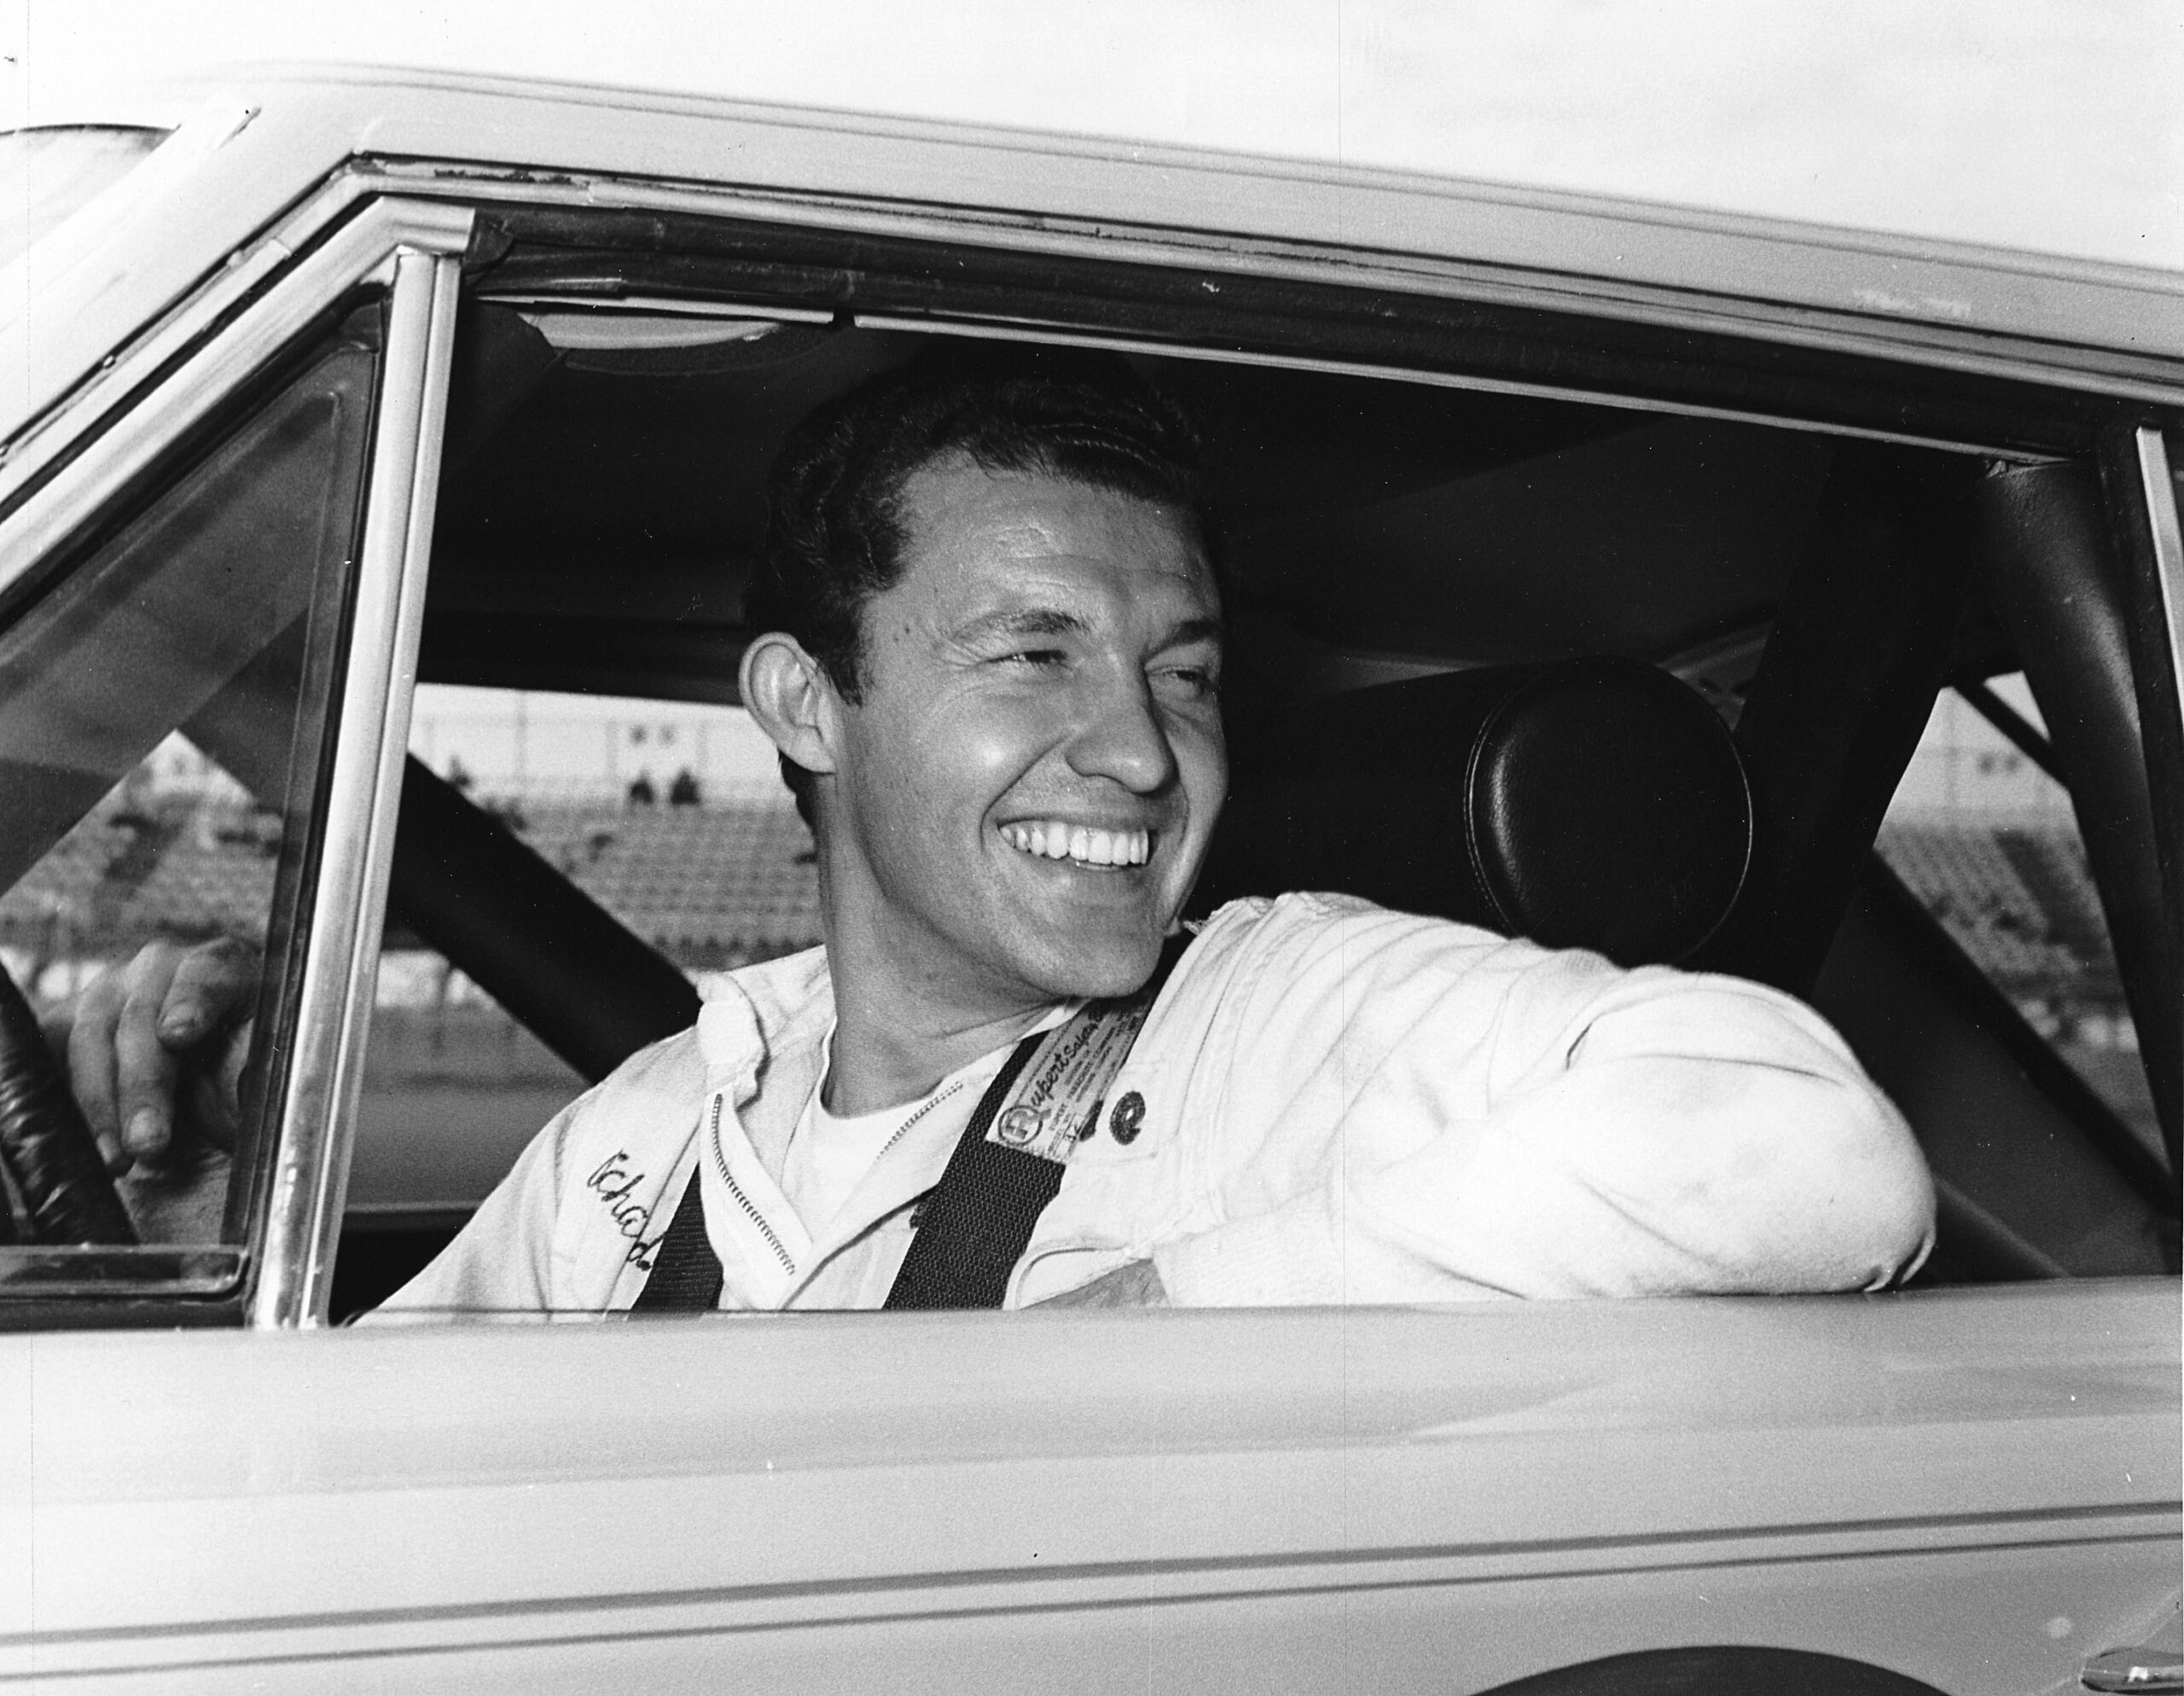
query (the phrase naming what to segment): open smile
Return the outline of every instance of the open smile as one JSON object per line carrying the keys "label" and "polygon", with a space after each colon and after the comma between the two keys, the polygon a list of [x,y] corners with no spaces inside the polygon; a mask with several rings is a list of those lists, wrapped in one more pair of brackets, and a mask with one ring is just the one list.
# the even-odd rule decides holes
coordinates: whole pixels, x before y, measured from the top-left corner
{"label": "open smile", "polygon": [[1037,857],[1067,862],[1090,869],[1122,870],[1145,865],[1150,858],[1151,832],[1144,830],[1101,828],[1060,821],[1034,820],[1000,826],[1000,834],[1013,848]]}

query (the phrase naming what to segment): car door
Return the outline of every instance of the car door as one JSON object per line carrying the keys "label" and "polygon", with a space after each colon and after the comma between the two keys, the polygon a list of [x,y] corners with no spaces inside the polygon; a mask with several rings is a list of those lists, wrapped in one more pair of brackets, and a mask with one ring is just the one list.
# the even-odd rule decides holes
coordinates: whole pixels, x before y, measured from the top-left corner
{"label": "car door", "polygon": [[[142,554],[196,565],[182,602],[226,588],[233,550],[139,546],[195,487],[162,464],[213,465],[324,345],[370,374],[369,452],[329,450],[319,485],[358,539],[278,560],[312,584],[289,712],[278,833],[240,1203],[183,1269],[142,1250],[20,1251],[29,1333],[0,1345],[9,1567],[0,1675],[182,1690],[260,1679],[328,1687],[561,1688],[766,1681],[781,1688],[1485,1688],[1636,1653],[1724,1690],[1797,1675],[1818,1689],[2063,1687],[2088,1654],[2144,1638],[2171,1602],[2176,1519],[2173,1279],[2077,1280],[1856,1298],[1480,1305],[1460,1310],[1014,1316],[720,1316],[645,1326],[473,1316],[355,1332],[322,1329],[418,640],[462,252],[480,191],[453,172],[436,198],[372,199],[339,238],[174,366],[149,361],[92,434],[0,521],[10,571],[42,586],[22,613],[24,669],[49,675],[33,614]],[[67,743],[78,826],[171,728],[261,800],[279,734],[219,734],[206,712],[256,657],[249,650],[85,763]],[[1509,384],[1530,354],[1490,337],[1379,356],[1385,370]],[[1711,394],[1705,361],[1675,362],[1653,391],[1558,345],[1571,382],[1626,404]],[[2174,509],[2152,477],[2127,502],[2153,537],[2135,582],[2175,587]],[[1097,254],[1085,262],[1140,317],[1175,312],[1173,276]],[[1384,304],[1327,258],[1313,306],[1357,339]],[[947,253],[950,266],[1008,273],[1031,243],[990,232]],[[1072,335],[1130,335],[1062,291],[1040,301]],[[817,218],[757,255],[802,288],[793,245],[833,239]],[[993,334],[1013,313],[944,300],[935,321]],[[911,237],[869,209],[857,238],[899,258]],[[1246,252],[1220,260],[1231,298],[1274,270]],[[1618,1688],[1627,1663],[1536,1688]],[[921,249],[892,275],[931,290],[936,265]],[[2142,669],[2135,688],[2151,718],[2175,703]],[[1886,404],[1891,375],[1859,367],[1858,381]]]}

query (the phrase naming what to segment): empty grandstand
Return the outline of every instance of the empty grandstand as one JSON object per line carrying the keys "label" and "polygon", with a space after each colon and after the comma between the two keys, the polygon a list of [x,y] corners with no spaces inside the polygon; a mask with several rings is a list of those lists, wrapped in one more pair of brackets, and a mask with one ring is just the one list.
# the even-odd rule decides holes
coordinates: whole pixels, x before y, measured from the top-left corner
{"label": "empty grandstand", "polygon": [[280,820],[243,802],[193,792],[142,792],[125,785],[108,795],[0,897],[0,942],[20,979],[49,996],[67,990],[88,963],[121,958],[155,937],[189,941],[226,934],[262,942],[280,839]]}
{"label": "empty grandstand", "polygon": [[530,845],[630,927],[688,971],[727,969],[813,945],[820,936],[816,873],[810,836],[779,784],[708,805],[602,805],[577,802],[530,803],[514,809],[510,819]]}
{"label": "empty grandstand", "polygon": [[[605,802],[502,803],[495,810],[534,848],[623,921],[688,971],[723,970],[809,946],[819,939],[816,880],[810,836],[778,785],[698,805],[640,808]],[[262,940],[280,843],[279,818],[229,799],[171,793],[149,797],[119,789],[100,804],[0,899],[0,943],[32,981],[59,961],[119,960],[156,936],[189,940],[228,934]]]}
{"label": "empty grandstand", "polygon": [[2041,998],[2062,994],[2094,1000],[2119,1000],[2120,987],[2083,851],[2069,825],[1960,819],[1891,822],[1880,834],[1879,850],[1897,874],[1994,982],[2015,998]]}

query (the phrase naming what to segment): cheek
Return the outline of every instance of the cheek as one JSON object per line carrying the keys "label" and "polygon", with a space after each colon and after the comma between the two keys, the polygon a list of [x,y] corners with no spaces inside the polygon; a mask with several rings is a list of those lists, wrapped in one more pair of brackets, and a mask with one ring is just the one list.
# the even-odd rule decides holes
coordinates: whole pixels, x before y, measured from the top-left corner
{"label": "cheek", "polygon": [[1211,830],[1225,799],[1228,775],[1224,739],[1217,725],[1208,728],[1194,728],[1176,733],[1173,743],[1179,774],[1190,808],[1190,828],[1201,838]]}
{"label": "cheek", "polygon": [[905,725],[882,746],[870,750],[868,773],[877,788],[888,793],[893,816],[927,821],[932,828],[945,830],[961,822],[981,824],[985,815],[1036,765],[1045,743],[1032,715],[1021,712],[1001,712],[964,705]]}

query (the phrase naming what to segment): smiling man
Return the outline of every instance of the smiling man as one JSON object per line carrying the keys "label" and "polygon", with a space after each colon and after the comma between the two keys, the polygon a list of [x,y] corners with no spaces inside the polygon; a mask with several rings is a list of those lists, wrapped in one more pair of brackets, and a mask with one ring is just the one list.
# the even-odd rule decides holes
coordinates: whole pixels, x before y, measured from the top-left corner
{"label": "smiling man", "polygon": [[717,979],[694,1029],[642,1051],[549,1124],[451,1246],[387,1306],[426,1310],[1304,1303],[1878,1288],[1909,1274],[1931,1243],[1933,1193],[1909,1132],[1828,1027],[1801,1003],[1741,980],[1636,969],[1328,894],[1234,902],[1194,928],[1179,922],[1224,798],[1221,597],[1189,424],[1124,367],[987,362],[921,368],[851,395],[804,426],[775,468],[767,552],[752,595],[742,699],[772,740],[817,843],[825,946]]}
{"label": "smiling man", "polygon": [[[1019,1036],[1052,1006],[1073,997],[1126,995],[1145,981],[1190,889],[1227,781],[1218,709],[1219,600],[1194,514],[1151,469],[1128,491],[950,446],[906,476],[892,506],[903,571],[899,581],[868,599],[851,639],[822,659],[793,636],[775,631],[754,642],[743,665],[743,698],[811,799],[834,993],[839,1048],[826,1096],[855,1112],[874,1111],[922,1092],[937,1062],[965,1063]],[[801,623],[793,600],[779,616]]]}
{"label": "smiling man", "polygon": [[[550,1124],[453,1246],[389,1305],[430,1309],[1310,1302],[1880,1287],[1915,1266],[1931,1234],[1931,1190],[1907,1130],[1828,1028],[1797,1002],[1739,981],[1635,971],[1333,896],[1231,903],[1191,936],[1178,923],[1223,802],[1222,605],[1188,422],[1123,368],[985,364],[921,369],[857,393],[806,423],[775,470],[768,552],[752,595],[742,699],[774,741],[817,842],[825,947],[717,981],[694,1031],[645,1051]],[[944,1237],[1001,1257],[983,1296],[934,1271]],[[1033,1109],[1021,1083],[1048,1057],[1081,1094]]]}

